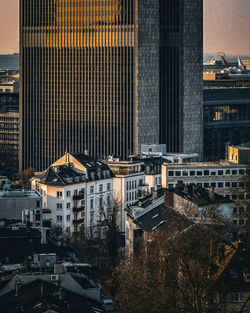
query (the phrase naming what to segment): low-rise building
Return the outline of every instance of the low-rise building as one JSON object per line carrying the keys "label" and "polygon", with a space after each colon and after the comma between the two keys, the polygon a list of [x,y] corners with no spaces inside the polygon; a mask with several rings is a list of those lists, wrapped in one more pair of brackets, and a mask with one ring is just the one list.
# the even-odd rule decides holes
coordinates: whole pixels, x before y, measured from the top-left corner
{"label": "low-rise building", "polygon": [[250,142],[248,143],[242,144],[238,146],[228,146],[228,160],[233,163],[236,164],[250,164]]}
{"label": "low-rise building", "polygon": [[181,182],[186,185],[191,184],[196,184],[206,189],[213,187],[215,192],[224,196],[228,196],[235,201],[236,206],[235,211],[238,217],[235,219],[234,223],[240,225],[245,225],[247,220],[247,215],[241,211],[242,207],[246,213],[249,213],[249,202],[250,198],[247,180],[248,174],[248,166],[245,164],[234,164],[227,161],[221,162],[198,162],[182,164],[177,164],[163,163],[162,168],[162,186],[165,188],[173,188],[178,186],[179,182]]}
{"label": "low-rise building", "polygon": [[22,215],[24,210],[33,210],[36,227],[41,225],[41,222],[42,196],[35,190],[8,190],[6,191],[0,191],[0,218],[11,219],[17,219],[22,220]]}
{"label": "low-rise building", "polygon": [[203,188],[198,185],[192,184],[186,185],[180,184],[179,186],[168,190],[166,190],[166,204],[174,209],[174,210],[196,222],[205,223],[213,223],[214,218],[219,220],[224,219],[232,223],[234,216],[234,203],[229,198],[215,193],[213,187],[210,187],[209,190]]}
{"label": "low-rise building", "polygon": [[39,191],[43,197],[43,206],[44,220],[50,220],[54,226],[58,226],[70,234],[82,230],[90,232],[102,224],[108,219],[112,209],[113,203],[113,179],[114,175],[106,164],[89,157],[83,154],[73,154],[67,153],[43,172],[39,173],[31,179],[32,189],[40,190]]}

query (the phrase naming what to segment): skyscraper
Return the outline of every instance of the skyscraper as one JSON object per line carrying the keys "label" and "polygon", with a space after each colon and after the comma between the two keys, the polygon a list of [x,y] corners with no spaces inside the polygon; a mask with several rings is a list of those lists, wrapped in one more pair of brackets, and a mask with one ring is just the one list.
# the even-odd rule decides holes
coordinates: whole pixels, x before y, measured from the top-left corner
{"label": "skyscraper", "polygon": [[[74,152],[82,152],[87,150],[90,156],[99,157],[115,154],[125,157],[138,151],[142,143],[167,143],[168,151],[181,150],[200,152],[202,146],[200,138],[202,99],[201,79],[202,45],[202,0],[26,0],[21,0],[20,16],[21,91],[20,98],[22,135],[21,146],[21,167],[26,168],[31,166],[39,170],[44,169],[67,151]],[[184,132],[184,119],[189,118],[190,110],[195,114],[192,118],[190,132]],[[169,23],[172,13],[179,19]],[[180,39],[172,42],[172,36]],[[198,37],[191,43],[189,38]],[[190,32],[190,37],[186,36],[186,31]],[[177,24],[178,31],[173,30]],[[185,44],[190,48],[184,49]]]}

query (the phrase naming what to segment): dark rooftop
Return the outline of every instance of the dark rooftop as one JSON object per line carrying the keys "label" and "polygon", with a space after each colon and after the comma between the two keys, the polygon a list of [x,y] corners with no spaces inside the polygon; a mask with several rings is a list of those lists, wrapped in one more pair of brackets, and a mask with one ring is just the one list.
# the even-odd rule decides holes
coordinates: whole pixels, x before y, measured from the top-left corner
{"label": "dark rooftop", "polygon": [[209,190],[206,189],[194,184],[190,184],[184,186],[172,188],[173,189],[168,189],[167,193],[174,193],[179,196],[197,205],[207,205],[211,204],[228,203],[234,203],[229,198],[218,194],[214,193],[214,198],[215,199],[211,200],[209,194]]}

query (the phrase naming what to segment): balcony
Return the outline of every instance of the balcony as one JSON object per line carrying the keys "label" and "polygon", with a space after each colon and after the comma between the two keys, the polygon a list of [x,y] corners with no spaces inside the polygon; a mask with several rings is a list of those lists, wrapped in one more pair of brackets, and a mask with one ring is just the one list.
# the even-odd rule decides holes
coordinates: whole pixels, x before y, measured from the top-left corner
{"label": "balcony", "polygon": [[75,219],[73,220],[73,224],[80,224],[84,223],[84,218],[79,218],[81,219]]}
{"label": "balcony", "polygon": [[83,206],[79,206],[81,207],[73,207],[73,212],[75,212],[75,213],[84,211],[85,207]]}
{"label": "balcony", "polygon": [[84,200],[85,196],[84,198],[84,193],[82,194],[80,193],[76,195],[73,195],[73,200]]}
{"label": "balcony", "polygon": [[51,212],[51,210],[49,209],[43,209],[42,212],[44,214],[50,214]]}

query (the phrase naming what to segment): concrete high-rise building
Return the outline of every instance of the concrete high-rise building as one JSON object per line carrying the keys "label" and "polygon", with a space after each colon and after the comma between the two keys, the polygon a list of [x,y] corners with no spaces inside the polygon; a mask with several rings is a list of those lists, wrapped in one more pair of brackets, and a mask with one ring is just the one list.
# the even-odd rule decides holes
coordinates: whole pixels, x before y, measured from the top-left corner
{"label": "concrete high-rise building", "polygon": [[32,0],[21,0],[20,13],[21,92],[20,99],[22,120],[21,167],[26,168],[31,166],[39,170],[46,168],[67,151],[76,153],[86,151],[93,157],[101,157],[113,154],[125,157],[140,150],[141,144],[166,143],[168,151],[202,152],[202,0]]}

